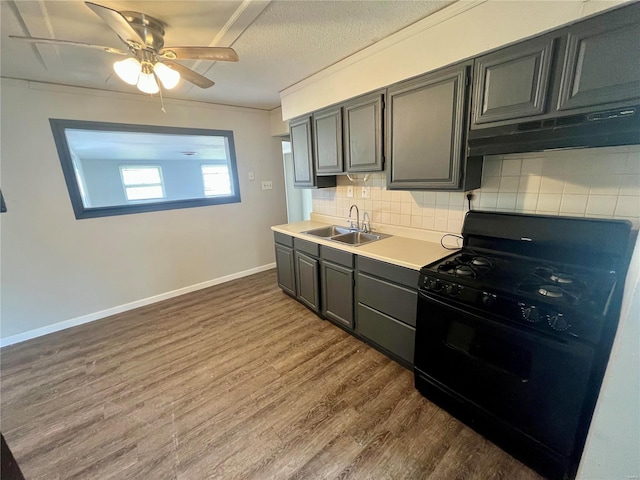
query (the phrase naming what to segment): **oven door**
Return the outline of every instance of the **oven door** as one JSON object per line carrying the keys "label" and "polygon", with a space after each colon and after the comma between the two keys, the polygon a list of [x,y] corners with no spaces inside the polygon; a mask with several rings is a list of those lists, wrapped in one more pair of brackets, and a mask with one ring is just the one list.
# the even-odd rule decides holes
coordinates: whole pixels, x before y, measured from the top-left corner
{"label": "oven door", "polygon": [[485,317],[485,313],[453,305],[420,291],[416,331],[415,362],[416,373],[443,391],[450,390],[465,404],[470,404],[502,420],[563,456],[571,456],[594,356],[593,348],[573,341],[565,341],[528,331]]}

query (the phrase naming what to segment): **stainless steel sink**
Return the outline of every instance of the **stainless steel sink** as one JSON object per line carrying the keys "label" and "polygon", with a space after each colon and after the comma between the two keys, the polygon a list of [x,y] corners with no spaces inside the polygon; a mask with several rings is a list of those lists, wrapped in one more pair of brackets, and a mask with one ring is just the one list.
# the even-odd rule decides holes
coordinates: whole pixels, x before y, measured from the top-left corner
{"label": "stainless steel sink", "polygon": [[334,226],[323,227],[301,232],[302,233],[320,237],[324,238],[328,238],[347,233],[351,232],[353,231],[346,227]]}
{"label": "stainless steel sink", "polygon": [[350,232],[332,237],[331,236],[331,240],[348,244],[353,246],[357,246],[379,240],[385,238],[390,237],[390,235],[377,233]]}
{"label": "stainless steel sink", "polygon": [[322,227],[301,232],[301,233],[315,236],[353,246],[358,246],[392,236],[391,235],[379,233],[367,233],[354,230],[350,228],[333,225],[332,226]]}

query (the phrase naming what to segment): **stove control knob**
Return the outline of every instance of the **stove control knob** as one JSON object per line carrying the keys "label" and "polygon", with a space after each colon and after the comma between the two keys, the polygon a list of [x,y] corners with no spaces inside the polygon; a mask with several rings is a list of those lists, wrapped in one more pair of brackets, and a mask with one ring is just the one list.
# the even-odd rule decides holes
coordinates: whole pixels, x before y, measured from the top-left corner
{"label": "stove control knob", "polygon": [[456,296],[459,294],[460,290],[460,286],[455,284],[447,284],[445,288],[446,293],[451,296]]}
{"label": "stove control knob", "polygon": [[558,314],[548,315],[548,321],[549,325],[555,330],[560,331],[566,331],[570,326],[562,313],[556,313]]}
{"label": "stove control knob", "polygon": [[484,306],[490,306],[494,304],[497,297],[496,295],[491,293],[485,292],[482,293],[481,301]]}
{"label": "stove control knob", "polygon": [[520,304],[523,319],[531,323],[536,323],[541,320],[542,317],[539,311],[535,305],[528,306],[523,304]]}
{"label": "stove control knob", "polygon": [[434,281],[433,290],[438,291],[442,290],[443,286],[443,284],[438,280],[436,280]]}

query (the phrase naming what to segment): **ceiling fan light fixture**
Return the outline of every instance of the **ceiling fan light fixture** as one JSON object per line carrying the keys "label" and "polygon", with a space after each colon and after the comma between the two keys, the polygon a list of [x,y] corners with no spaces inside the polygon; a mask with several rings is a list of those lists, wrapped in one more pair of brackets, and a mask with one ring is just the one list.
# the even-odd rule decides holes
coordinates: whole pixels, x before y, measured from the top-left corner
{"label": "ceiling fan light fixture", "polygon": [[156,75],[159,79],[164,87],[168,90],[175,88],[179,82],[181,77],[179,72],[174,70],[162,63],[160,61],[154,65],[153,69]]}
{"label": "ceiling fan light fixture", "polygon": [[137,84],[137,88],[141,91],[148,94],[154,94],[159,92],[159,87],[156,80],[153,72],[153,68],[150,63],[144,62],[142,66],[142,71],[139,76]]}
{"label": "ceiling fan light fixture", "polygon": [[140,74],[142,70],[142,66],[138,60],[131,57],[124,60],[118,61],[114,63],[114,70],[120,79],[121,79],[128,84],[133,85],[138,84]]}

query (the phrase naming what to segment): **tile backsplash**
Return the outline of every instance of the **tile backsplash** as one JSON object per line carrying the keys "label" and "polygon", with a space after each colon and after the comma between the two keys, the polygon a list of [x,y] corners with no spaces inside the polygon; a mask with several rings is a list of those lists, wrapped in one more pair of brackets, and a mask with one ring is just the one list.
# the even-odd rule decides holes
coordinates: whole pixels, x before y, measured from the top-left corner
{"label": "tile backsplash", "polygon": [[[481,188],[472,191],[471,208],[480,210],[514,212],[581,217],[629,219],[637,230],[640,225],[640,146],[561,150],[485,157]],[[344,176],[338,177],[337,188],[313,190],[313,212],[347,218],[351,204],[358,205],[361,215],[365,211],[369,212],[373,226],[384,224],[455,233],[460,233],[464,216],[469,207],[465,192],[406,191],[386,190],[385,173],[370,174],[365,182],[362,174],[357,176],[363,179],[353,183]],[[363,187],[368,187],[370,198],[363,198]],[[354,197],[347,196],[349,186],[353,187]]]}

